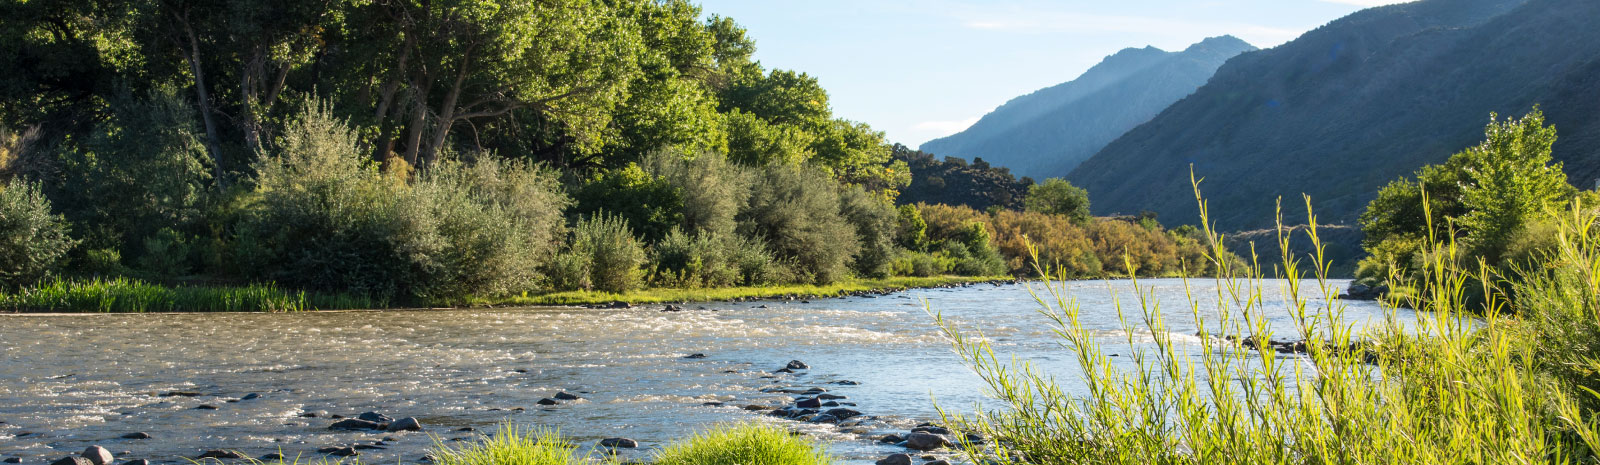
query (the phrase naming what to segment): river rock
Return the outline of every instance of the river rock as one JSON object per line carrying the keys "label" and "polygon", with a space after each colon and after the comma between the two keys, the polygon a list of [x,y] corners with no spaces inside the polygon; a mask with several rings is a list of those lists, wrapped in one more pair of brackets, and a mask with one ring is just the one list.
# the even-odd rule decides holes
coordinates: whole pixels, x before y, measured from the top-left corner
{"label": "river rock", "polygon": [[707,355],[702,353],[695,353],[682,357],[685,359],[703,359],[707,357]]}
{"label": "river rock", "polygon": [[806,421],[816,423],[822,423],[835,424],[839,422],[839,418],[829,414],[823,414],[818,414],[806,419]]}
{"label": "river rock", "polygon": [[135,460],[130,460],[122,463],[121,465],[150,465],[149,461],[145,459],[133,459]]}
{"label": "river rock", "polygon": [[791,360],[786,366],[785,368],[793,370],[807,369],[810,367],[803,362],[798,360]]}
{"label": "river rock", "polygon": [[392,418],[385,415],[368,411],[370,412],[365,412],[357,416],[357,419],[377,423],[390,423],[394,421]]}
{"label": "river rock", "polygon": [[133,439],[137,440],[142,439],[149,439],[153,437],[149,433],[141,432],[135,432],[133,433],[128,433],[121,436],[122,439]]}
{"label": "river rock", "polygon": [[912,465],[912,458],[907,454],[893,454],[875,462],[875,465]]}
{"label": "river rock", "polygon": [[638,444],[636,441],[628,438],[608,438],[600,441],[599,445],[603,447],[614,448],[637,448]]}
{"label": "river rock", "polygon": [[935,460],[923,463],[923,465],[952,465],[948,461],[940,459],[942,460]]}
{"label": "river rock", "polygon": [[197,397],[203,395],[199,392],[189,391],[171,391],[160,394],[160,397]]}
{"label": "river rock", "polygon": [[260,398],[260,394],[256,393],[249,393],[239,399],[239,400],[244,401],[252,400]]}
{"label": "river rock", "polygon": [[73,456],[75,457],[66,457],[53,462],[49,465],[93,465],[93,462],[86,458]]}
{"label": "river rock", "polygon": [[551,406],[559,404],[559,402],[553,399],[547,398],[543,398],[536,402],[538,405]]}
{"label": "river rock", "polygon": [[15,464],[21,463],[21,459],[17,457],[8,457],[0,461],[0,463]]}
{"label": "river rock", "polygon": [[940,426],[930,425],[924,425],[913,428],[910,432],[920,432],[941,435],[950,435],[951,431],[948,429]]}
{"label": "river rock", "polygon": [[835,381],[830,384],[838,385],[859,385],[860,383],[855,381],[847,380],[838,380],[840,381]]}
{"label": "river rock", "polygon": [[268,461],[280,461],[285,459],[285,456],[280,453],[270,453],[260,457],[258,460],[265,462]]}
{"label": "river rock", "polygon": [[380,424],[372,421],[356,419],[344,419],[329,426],[329,430],[375,430],[380,429]]}
{"label": "river rock", "polygon": [[564,400],[569,401],[582,399],[581,397],[564,391],[554,394],[553,398],[557,400]]}
{"label": "river rock", "polygon": [[841,420],[845,420],[862,415],[862,412],[846,408],[835,408],[823,412],[828,415],[831,415]]}
{"label": "river rock", "polygon": [[340,457],[351,457],[360,455],[359,451],[352,447],[343,447],[326,453],[328,455]]}
{"label": "river rock", "polygon": [[906,436],[904,446],[911,449],[925,451],[948,447],[952,445],[948,439],[941,435],[919,432],[914,432]]}
{"label": "river rock", "polygon": [[392,431],[423,431],[423,426],[420,421],[413,417],[406,417],[397,420],[390,424],[387,430]]}
{"label": "river rock", "polygon": [[801,408],[819,408],[823,405],[818,399],[814,398],[804,398],[796,402],[794,406]]}
{"label": "river rock", "polygon": [[216,410],[220,407],[213,405],[207,404],[204,404],[194,407],[194,409],[201,410]]}
{"label": "river rock", "polygon": [[88,459],[96,465],[112,465],[115,459],[112,453],[107,449],[97,445],[86,448],[80,455]]}
{"label": "river rock", "polygon": [[822,394],[817,396],[818,399],[825,400],[833,400],[846,399],[846,396],[829,394]]}
{"label": "river rock", "polygon": [[896,434],[889,434],[877,440],[877,442],[882,443],[899,443],[905,441],[904,438]]}
{"label": "river rock", "polygon": [[197,459],[241,459],[245,458],[243,455],[235,451],[227,450],[210,450],[201,454]]}

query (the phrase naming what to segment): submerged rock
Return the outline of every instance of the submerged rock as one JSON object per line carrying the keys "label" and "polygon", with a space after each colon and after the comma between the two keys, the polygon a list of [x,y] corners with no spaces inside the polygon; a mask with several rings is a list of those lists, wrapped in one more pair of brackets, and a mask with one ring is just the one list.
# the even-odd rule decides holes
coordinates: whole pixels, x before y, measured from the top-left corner
{"label": "submerged rock", "polygon": [[391,423],[387,429],[390,431],[423,431],[423,426],[420,421],[413,417],[405,417]]}
{"label": "submerged rock", "polygon": [[279,453],[270,453],[260,457],[258,460],[263,461],[280,461],[286,459],[283,455]]}
{"label": "submerged rock", "polygon": [[786,366],[785,368],[793,370],[809,369],[809,366],[803,362],[798,360],[791,360]]}
{"label": "submerged rock", "polygon": [[0,461],[0,463],[14,464],[21,463],[21,459],[17,457],[8,457]]}
{"label": "submerged rock", "polygon": [[133,433],[128,433],[121,436],[122,439],[149,439],[153,437],[149,433],[141,432],[135,432]]}
{"label": "submerged rock", "polygon": [[49,465],[94,465],[89,459],[74,456],[72,457],[67,457],[54,461]]}
{"label": "submerged rock", "polygon": [[98,445],[94,445],[87,448],[80,454],[82,457],[88,459],[96,465],[112,465],[115,459],[112,453],[107,449]]}
{"label": "submerged rock", "polygon": [[392,418],[385,415],[368,411],[370,412],[365,412],[357,416],[358,419],[376,423],[389,423],[394,421]]}
{"label": "submerged rock", "polygon": [[239,400],[244,401],[252,400],[260,398],[260,394],[256,393],[249,393],[239,399]]}
{"label": "submerged rock", "polygon": [[559,402],[553,399],[547,398],[543,398],[536,402],[539,405],[550,406],[559,404]]}
{"label": "submerged rock", "polygon": [[325,453],[328,455],[340,457],[351,457],[360,455],[359,451],[352,447],[344,447]]}
{"label": "submerged rock", "polygon": [[553,398],[557,400],[578,400],[583,399],[579,396],[562,391],[554,395]]}
{"label": "submerged rock", "polygon": [[800,408],[819,408],[823,405],[818,399],[814,398],[804,398],[796,402],[795,405]]}
{"label": "submerged rock", "polygon": [[211,450],[201,454],[197,459],[241,459],[245,458],[243,455],[235,451],[227,450]]}
{"label": "submerged rock", "polygon": [[889,434],[877,440],[877,442],[882,443],[899,443],[905,441],[904,438],[896,434]]}
{"label": "submerged rock", "polygon": [[912,463],[911,457],[907,454],[893,454],[875,462],[875,465],[911,465]]}
{"label": "submerged rock", "polygon": [[608,438],[600,441],[599,445],[603,447],[614,448],[637,448],[638,444],[635,440],[627,438]]}
{"label": "submerged rock", "polygon": [[904,446],[911,449],[925,451],[948,447],[952,446],[951,442],[944,436],[935,434],[919,432],[914,432],[906,436]]}
{"label": "submerged rock", "polygon": [[375,430],[380,429],[380,424],[372,421],[356,419],[344,419],[329,426],[329,430]]}
{"label": "submerged rock", "polygon": [[688,359],[703,359],[707,357],[707,355],[702,353],[694,353],[681,358]]}
{"label": "submerged rock", "polygon": [[121,465],[150,465],[149,461],[145,459],[133,459],[135,460],[130,460],[122,463]]}
{"label": "submerged rock", "polygon": [[841,420],[845,420],[862,415],[862,412],[846,408],[836,408],[825,411],[824,414],[831,415]]}

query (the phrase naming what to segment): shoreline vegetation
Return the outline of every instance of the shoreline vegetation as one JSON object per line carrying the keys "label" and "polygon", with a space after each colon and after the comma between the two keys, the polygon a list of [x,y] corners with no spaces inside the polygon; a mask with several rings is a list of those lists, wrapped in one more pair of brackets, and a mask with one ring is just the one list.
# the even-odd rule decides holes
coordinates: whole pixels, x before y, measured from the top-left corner
{"label": "shoreline vegetation", "polygon": [[426,306],[394,305],[360,296],[319,294],[286,290],[270,284],[239,286],[189,285],[166,286],[125,278],[75,280],[57,279],[14,292],[0,293],[0,313],[159,313],[336,311],[341,310],[407,310],[429,308],[454,308],[548,306],[602,306],[654,304],[675,304],[768,299],[821,299],[890,292],[903,290],[1017,282],[1009,276],[972,277],[964,276],[934,276],[930,277],[898,277],[878,279],[850,279],[823,285],[750,286],[715,288],[643,288],[620,293],[596,291],[574,291],[493,298],[473,298],[432,303]]}

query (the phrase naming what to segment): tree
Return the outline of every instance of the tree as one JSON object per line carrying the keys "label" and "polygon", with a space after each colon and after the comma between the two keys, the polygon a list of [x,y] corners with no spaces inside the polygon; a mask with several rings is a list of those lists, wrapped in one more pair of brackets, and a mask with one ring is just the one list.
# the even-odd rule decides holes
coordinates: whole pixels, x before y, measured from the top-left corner
{"label": "tree", "polygon": [[1074,186],[1066,180],[1059,178],[1051,178],[1042,183],[1029,186],[1028,191],[1024,204],[1027,211],[1064,215],[1079,223],[1087,222],[1091,218],[1089,197],[1086,190]]}
{"label": "tree", "polygon": [[1544,212],[1546,208],[1571,198],[1575,191],[1568,183],[1560,163],[1551,164],[1551,151],[1557,135],[1554,127],[1545,126],[1542,111],[1537,108],[1521,119],[1497,122],[1494,114],[1486,130],[1486,141],[1455,156],[1463,158],[1465,166],[1460,202],[1467,212],[1460,219],[1461,226],[1467,231],[1467,244],[1491,262],[1498,262],[1513,235],[1520,231],[1528,221]]}

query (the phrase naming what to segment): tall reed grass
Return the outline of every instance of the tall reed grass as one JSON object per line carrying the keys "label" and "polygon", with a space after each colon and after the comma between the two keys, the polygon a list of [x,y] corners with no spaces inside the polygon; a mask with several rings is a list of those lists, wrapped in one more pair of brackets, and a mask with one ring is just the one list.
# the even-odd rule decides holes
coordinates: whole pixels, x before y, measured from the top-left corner
{"label": "tall reed grass", "polygon": [[184,286],[170,287],[127,278],[110,278],[70,279],[54,278],[0,297],[0,310],[28,312],[91,312],[114,313],[175,312],[284,312],[318,310],[382,308],[386,302],[355,295],[330,295],[287,290],[270,284],[254,284],[242,286]]}
{"label": "tall reed grass", "polygon": [[[1288,254],[1277,258],[1282,288],[1269,287],[1262,267],[1211,259],[1218,271],[1215,294],[1188,293],[1187,302],[1159,302],[1143,287],[1134,295],[1115,295],[1132,362],[1115,363],[1106,355],[1106,344],[1082,325],[1080,307],[1064,286],[1045,280],[1035,290],[1039,311],[1081,370],[1086,395],[1074,395],[1033,363],[1002,358],[979,330],[961,329],[935,313],[936,321],[962,357],[986,383],[999,406],[960,416],[941,409],[948,424],[989,437],[988,445],[963,444],[963,453],[975,463],[1056,464],[1158,464],[1595,463],[1600,444],[1600,420],[1586,403],[1597,396],[1579,381],[1594,381],[1600,365],[1594,357],[1542,360],[1533,333],[1564,337],[1507,316],[1504,292],[1489,292],[1488,316],[1474,318],[1463,298],[1469,285],[1495,289],[1518,287],[1524,295],[1518,300],[1562,308],[1545,314],[1545,327],[1595,327],[1600,320],[1594,301],[1600,279],[1600,244],[1593,215],[1580,213],[1560,227],[1561,249],[1551,254],[1555,272],[1516,283],[1497,276],[1449,242],[1433,241],[1424,275],[1428,295],[1415,323],[1407,324],[1391,311],[1383,324],[1360,331],[1343,318],[1315,226],[1308,231],[1317,253],[1304,264]],[[1196,342],[1180,342],[1168,331],[1161,308],[1175,305],[1190,307],[1196,327],[1221,330]],[[1306,341],[1306,356],[1281,357],[1263,341],[1282,335]],[[1275,301],[1292,313],[1292,334],[1275,335],[1266,313]],[[1213,230],[1196,180],[1195,190],[1213,257],[1222,256],[1220,236]],[[1552,342],[1576,354],[1597,344],[1592,333]],[[1557,364],[1579,369],[1560,374],[1549,369]],[[1287,234],[1279,233],[1280,250],[1289,250]]]}

